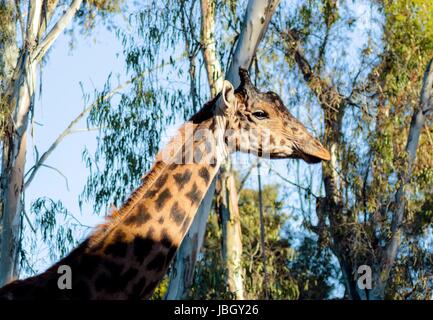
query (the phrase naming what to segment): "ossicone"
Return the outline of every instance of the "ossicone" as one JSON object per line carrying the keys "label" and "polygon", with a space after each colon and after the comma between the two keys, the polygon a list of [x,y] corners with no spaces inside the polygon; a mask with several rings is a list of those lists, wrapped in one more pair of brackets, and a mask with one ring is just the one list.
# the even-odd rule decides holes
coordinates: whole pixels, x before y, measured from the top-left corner
{"label": "ossicone", "polygon": [[257,90],[252,83],[250,78],[248,70],[242,67],[239,67],[239,70],[240,84],[239,88],[242,88],[248,91],[252,91],[257,92]]}

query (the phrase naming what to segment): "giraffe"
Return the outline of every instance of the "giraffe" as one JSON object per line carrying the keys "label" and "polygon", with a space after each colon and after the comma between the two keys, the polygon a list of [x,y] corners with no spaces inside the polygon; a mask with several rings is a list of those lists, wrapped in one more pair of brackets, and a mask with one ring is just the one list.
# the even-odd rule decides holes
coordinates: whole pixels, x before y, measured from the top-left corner
{"label": "giraffe", "polygon": [[[114,210],[105,223],[99,226],[72,252],[41,274],[22,280],[16,280],[0,289],[0,299],[143,299],[149,297],[166,272],[199,207],[202,200],[225,158],[235,151],[248,152],[261,157],[274,158],[293,158],[302,159],[308,163],[316,163],[330,159],[329,153],[286,108],[278,95],[272,92],[261,92],[252,85],[247,70],[239,68],[241,83],[236,91],[230,81],[224,81],[222,91],[179,129],[178,133],[157,155],[153,166],[140,185],[120,208]],[[60,289],[58,285],[59,267],[67,265],[71,271],[71,289]]]}

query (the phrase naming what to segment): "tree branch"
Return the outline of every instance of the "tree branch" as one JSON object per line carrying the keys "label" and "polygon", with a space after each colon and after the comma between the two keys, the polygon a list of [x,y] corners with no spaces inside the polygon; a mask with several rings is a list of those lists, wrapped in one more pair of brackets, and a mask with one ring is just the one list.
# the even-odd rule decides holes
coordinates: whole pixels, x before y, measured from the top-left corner
{"label": "tree branch", "polygon": [[57,39],[61,32],[63,32],[66,27],[70,22],[79,8],[83,0],[73,0],[71,4],[64,14],[47,34],[41,42],[35,49],[32,55],[32,60],[39,61],[45,54],[52,45],[56,39]]}
{"label": "tree branch", "polygon": [[56,172],[64,178],[66,186],[66,188],[69,192],[69,187],[68,178],[58,169],[52,166],[45,164],[41,164],[41,166],[48,168],[55,171]]}
{"label": "tree branch", "polygon": [[230,67],[226,75],[226,79],[230,81],[236,88],[240,83],[239,75],[238,73],[239,67],[243,67],[249,69],[255,55],[257,48],[263,37],[266,31],[270,21],[280,1],[281,0],[249,0],[247,8],[241,34],[240,34]]}
{"label": "tree branch", "polygon": [[15,8],[19,24],[21,33],[22,40],[24,41],[25,37],[25,26],[21,11],[19,0],[15,0]]}
{"label": "tree branch", "polygon": [[253,169],[257,166],[259,159],[258,157],[254,162],[249,168],[247,172],[239,184],[239,186],[237,190],[238,196],[239,198],[239,195],[242,190],[244,185],[252,172]]}
{"label": "tree branch", "polygon": [[40,22],[42,7],[42,0],[35,0],[33,1],[29,1],[29,15],[27,20],[26,39],[22,42],[25,42],[28,46],[29,44],[33,46],[37,36],[39,30]]}
{"label": "tree branch", "polygon": [[[196,57],[198,52],[199,46],[195,46],[193,42],[194,40],[194,35],[193,28],[191,25],[191,16],[186,18],[186,12],[185,5],[182,1],[181,5],[181,9],[182,33],[184,37],[185,45],[185,49],[188,55],[189,64],[189,68],[188,70],[190,78],[190,90],[191,100],[193,108],[194,113],[198,111],[198,103],[199,98],[197,93],[196,70]],[[194,7],[195,1],[192,2],[190,11]]]}
{"label": "tree branch", "polygon": [[52,0],[48,1],[44,1],[42,11],[41,23],[38,35],[38,39],[41,39],[48,26],[49,22],[50,22],[59,1],[60,0]]}
{"label": "tree branch", "polygon": [[[64,139],[68,135],[73,132],[73,127],[88,113],[98,104],[99,99],[98,99],[88,106],[79,114],[77,116],[57,138],[51,145],[42,155],[31,169],[31,174],[25,183],[24,188],[28,187],[32,181],[40,167],[46,160],[56,148]],[[111,97],[133,81],[132,79],[118,86],[114,89],[104,95],[101,99],[104,100],[111,98]]]}
{"label": "tree branch", "polygon": [[275,174],[282,180],[287,183],[296,187],[301,190],[305,191],[307,194],[311,195],[315,198],[318,199],[319,197],[313,193],[309,187],[304,187],[292,181],[291,181],[286,178],[280,173],[271,167],[266,163],[265,163],[269,170]]}
{"label": "tree branch", "polygon": [[339,93],[337,89],[323,80],[313,69],[305,56],[304,52],[299,43],[299,34],[294,30],[288,30],[287,32],[279,31],[277,27],[275,27],[285,41],[284,45],[285,47],[285,55],[290,56],[294,55],[295,60],[308,86],[316,96],[320,104],[323,109],[330,109],[335,112],[338,112],[339,108],[346,104],[348,99]]}

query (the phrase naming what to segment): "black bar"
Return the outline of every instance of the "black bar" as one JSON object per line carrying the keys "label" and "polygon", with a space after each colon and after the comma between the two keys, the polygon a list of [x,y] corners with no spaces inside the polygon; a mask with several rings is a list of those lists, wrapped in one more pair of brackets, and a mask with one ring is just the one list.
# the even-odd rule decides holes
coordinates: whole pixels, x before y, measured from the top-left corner
{"label": "black bar", "polygon": [[330,301],[141,301],[137,302],[119,301],[26,301],[22,302],[14,301],[0,303],[1,316],[8,314],[16,316],[29,316],[33,319],[41,317],[55,318],[72,317],[76,320],[83,320],[93,316],[97,319],[114,318],[121,320],[129,320],[150,319],[154,320],[173,319],[302,319],[309,319],[310,317],[351,319],[355,316],[373,320],[378,316],[377,312],[382,311],[386,313],[386,318],[396,315],[400,316],[409,316],[412,320],[417,313],[431,314],[433,310],[433,302],[429,301],[354,301],[332,300]]}

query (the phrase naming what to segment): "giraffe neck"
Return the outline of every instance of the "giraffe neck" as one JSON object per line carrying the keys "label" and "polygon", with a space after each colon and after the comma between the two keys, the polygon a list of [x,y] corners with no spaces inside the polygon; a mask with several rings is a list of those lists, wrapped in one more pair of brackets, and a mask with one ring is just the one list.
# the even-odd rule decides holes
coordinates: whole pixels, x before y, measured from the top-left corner
{"label": "giraffe neck", "polygon": [[[143,185],[138,188],[110,222],[103,225],[77,248],[73,252],[42,274],[25,280],[20,280],[0,289],[0,296],[13,299],[38,296],[65,299],[75,298],[82,299],[117,299],[148,298],[166,273],[170,263],[188,230],[198,209],[218,170],[221,162],[226,155],[226,151],[221,146],[225,123],[223,115],[216,115],[217,98],[207,104],[180,130],[180,134],[169,143],[168,147],[158,154],[156,164],[144,179]],[[60,265],[68,265],[72,272],[72,290],[59,290],[57,283],[59,276],[57,270]],[[211,136],[208,131],[199,132],[203,129],[211,129]],[[188,126],[193,129],[188,135]]]}
{"label": "giraffe neck", "polygon": [[[103,240],[90,247],[88,252],[108,260],[119,265],[120,273],[131,276],[115,294],[120,294],[126,297],[149,297],[158,283],[166,273],[172,259],[187,232],[202,201],[219,168],[220,158],[217,154],[219,149],[208,144],[206,139],[199,138],[187,147],[183,143],[181,149],[181,157],[167,157],[171,159],[158,174],[155,180],[142,196],[138,199],[115,227],[109,231]],[[216,124],[214,118],[210,118],[194,126],[193,132],[197,133],[199,129],[209,128]],[[106,295],[105,281],[95,281],[95,290]],[[187,144],[192,140],[187,138]],[[96,286],[100,283],[101,287]]]}

